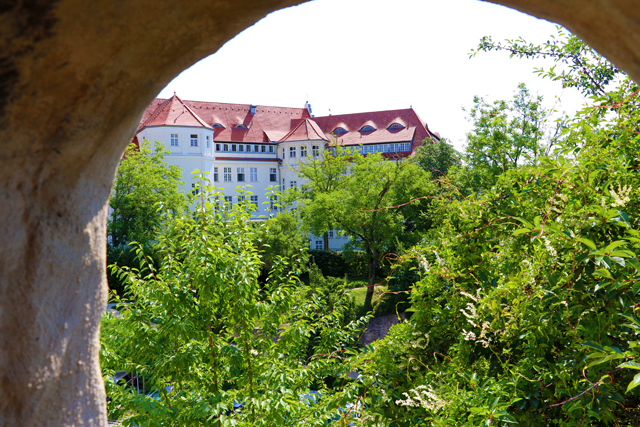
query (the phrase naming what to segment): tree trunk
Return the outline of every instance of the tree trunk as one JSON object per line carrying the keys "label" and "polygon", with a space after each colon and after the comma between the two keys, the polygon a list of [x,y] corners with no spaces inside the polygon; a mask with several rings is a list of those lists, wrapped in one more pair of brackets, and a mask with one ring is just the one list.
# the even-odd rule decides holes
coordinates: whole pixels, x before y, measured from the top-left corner
{"label": "tree trunk", "polygon": [[324,250],[330,250],[329,247],[329,243],[328,232],[325,232],[323,236]]}
{"label": "tree trunk", "polygon": [[379,251],[376,249],[370,249],[368,247],[366,251],[368,263],[368,286],[366,295],[364,308],[366,312],[372,310],[372,300],[374,295],[376,279],[376,270],[378,261]]}

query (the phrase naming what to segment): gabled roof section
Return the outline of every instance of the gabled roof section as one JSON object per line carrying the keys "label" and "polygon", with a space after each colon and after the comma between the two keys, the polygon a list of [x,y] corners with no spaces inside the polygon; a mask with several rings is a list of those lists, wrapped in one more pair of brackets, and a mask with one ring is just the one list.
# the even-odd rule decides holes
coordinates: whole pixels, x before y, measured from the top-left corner
{"label": "gabled roof section", "polygon": [[[328,137],[334,139],[341,145],[380,144],[402,142],[412,142],[412,153],[427,138],[437,136],[428,130],[426,123],[422,121],[413,109],[405,109],[326,116],[313,118]],[[345,134],[332,134],[337,127],[341,127],[347,130]],[[405,128],[395,129],[388,129],[394,123],[401,124]],[[376,131],[366,131],[362,129],[366,126],[372,126]],[[411,154],[407,153],[402,156]]]}
{"label": "gabled roof section", "polygon": [[290,132],[278,141],[279,142],[305,141],[314,140],[323,140],[328,142],[329,140],[322,130],[314,120],[309,118],[305,118],[297,123]]}
{"label": "gabled roof section", "polygon": [[[311,117],[307,108],[294,108],[253,105],[255,114],[252,114],[252,104],[236,104],[212,102],[192,101],[185,100],[183,104],[203,121],[208,129],[214,124],[220,124],[224,128],[213,128],[214,134],[214,141],[233,142],[264,143],[275,142],[291,131],[294,122]],[[166,104],[172,102],[173,97],[169,99],[157,99],[148,107],[143,116],[139,130],[159,120],[155,117],[162,117],[162,111],[169,108]],[[248,129],[235,129],[239,125],[244,125]]]}
{"label": "gabled roof section", "polygon": [[212,128],[198,114],[193,111],[188,104],[184,102],[175,94],[172,97],[162,102],[154,103],[148,108],[138,129],[139,131],[146,127],[165,126],[180,126]]}

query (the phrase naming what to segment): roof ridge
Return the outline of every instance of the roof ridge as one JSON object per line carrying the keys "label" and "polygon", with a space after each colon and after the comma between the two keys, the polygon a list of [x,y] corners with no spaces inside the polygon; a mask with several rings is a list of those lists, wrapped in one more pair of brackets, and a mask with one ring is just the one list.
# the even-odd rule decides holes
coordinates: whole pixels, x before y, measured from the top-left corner
{"label": "roof ridge", "polygon": [[413,111],[415,114],[415,110],[411,107],[410,108],[392,109],[387,110],[367,111],[356,113],[335,114],[324,116],[318,116],[314,118],[321,118],[323,119],[329,117],[333,117],[335,118],[345,116],[350,116],[366,114],[385,113],[393,112],[408,111]]}
{"label": "roof ridge", "polygon": [[169,98],[168,98],[161,103],[147,119],[147,120],[142,123],[138,128],[136,132],[136,133],[143,129],[146,125],[149,122],[153,119],[155,119],[164,108],[166,105],[173,97]]}
{"label": "roof ridge", "polygon": [[[305,110],[305,107],[288,107],[268,105],[237,103],[222,102],[214,101],[207,101],[189,100],[185,100],[182,102],[194,102],[198,103],[219,104],[241,106],[251,107],[253,105],[257,107],[278,108],[282,109],[301,110]],[[159,97],[155,99],[160,99]]]}
{"label": "roof ridge", "polygon": [[204,127],[211,128],[211,126],[206,123],[203,119],[188,106],[185,102],[175,95],[178,99],[199,123],[201,123]]}

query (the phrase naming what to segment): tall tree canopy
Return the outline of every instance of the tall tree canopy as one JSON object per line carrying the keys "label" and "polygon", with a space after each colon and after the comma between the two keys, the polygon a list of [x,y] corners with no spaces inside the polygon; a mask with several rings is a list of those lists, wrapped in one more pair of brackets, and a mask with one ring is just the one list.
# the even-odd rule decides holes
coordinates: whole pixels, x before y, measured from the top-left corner
{"label": "tall tree canopy", "polygon": [[499,100],[489,103],[480,97],[474,97],[474,104],[468,113],[474,129],[467,134],[466,158],[468,165],[473,168],[482,168],[486,169],[495,176],[523,164],[533,164],[553,143],[553,138],[546,138],[545,130],[549,112],[541,106],[542,96],[532,96],[525,84],[520,84],[516,93],[511,101]]}
{"label": "tall tree canopy", "polygon": [[433,186],[425,171],[411,161],[387,160],[380,153],[369,154],[364,156],[355,151],[345,149],[336,145],[326,152],[323,159],[313,159],[299,165],[299,173],[308,183],[304,191],[300,193],[299,204],[304,226],[315,235],[323,235],[329,228],[334,228],[351,237],[347,247],[364,251],[368,261],[368,280],[367,305],[370,306],[376,280],[376,268],[382,255],[396,243],[396,239],[405,231],[405,219],[402,206],[398,206],[430,192]]}
{"label": "tall tree canopy", "polygon": [[178,189],[181,183],[182,171],[179,167],[170,165],[163,161],[164,156],[167,152],[160,143],[156,142],[152,151],[148,140],[141,143],[140,148],[132,143],[127,148],[118,168],[115,179],[109,204],[112,211],[107,224],[107,229],[113,245],[117,246],[134,241],[144,243],[155,240],[163,221],[164,215],[159,209],[158,203],[164,205],[167,211],[180,212],[186,208],[186,198]]}

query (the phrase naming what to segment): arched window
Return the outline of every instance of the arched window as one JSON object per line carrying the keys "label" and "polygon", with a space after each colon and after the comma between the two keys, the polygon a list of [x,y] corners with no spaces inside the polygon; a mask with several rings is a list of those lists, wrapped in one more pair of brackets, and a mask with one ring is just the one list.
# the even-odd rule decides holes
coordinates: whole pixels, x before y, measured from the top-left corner
{"label": "arched window", "polygon": [[398,123],[394,123],[387,128],[390,130],[404,129],[406,127]]}
{"label": "arched window", "polygon": [[374,131],[377,130],[373,127],[369,125],[364,125],[360,130],[360,132],[365,132]]}
{"label": "arched window", "polygon": [[341,127],[338,127],[333,130],[333,134],[341,134],[348,133],[346,132],[348,131]]}
{"label": "arched window", "polygon": [[249,129],[243,124],[239,124],[235,126],[234,125],[234,129]]}
{"label": "arched window", "polygon": [[221,124],[219,123],[215,123],[211,125],[214,128],[223,128],[225,127]]}

